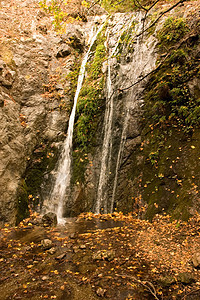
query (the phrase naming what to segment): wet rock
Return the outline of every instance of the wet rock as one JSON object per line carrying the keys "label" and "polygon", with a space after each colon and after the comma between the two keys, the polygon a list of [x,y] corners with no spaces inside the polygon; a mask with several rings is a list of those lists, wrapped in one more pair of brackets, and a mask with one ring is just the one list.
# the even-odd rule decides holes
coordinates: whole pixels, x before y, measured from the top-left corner
{"label": "wet rock", "polygon": [[78,247],[83,250],[86,249],[86,245],[83,244]]}
{"label": "wet rock", "polygon": [[184,273],[180,273],[177,278],[179,282],[183,283],[184,284],[190,284],[196,281],[195,280],[195,279],[193,274],[188,272],[182,272]]}
{"label": "wet rock", "polygon": [[195,268],[200,267],[200,253],[198,252],[194,254],[192,258],[192,262]]}
{"label": "wet rock", "polygon": [[93,259],[94,260],[103,260],[112,261],[115,257],[115,251],[113,250],[101,250],[97,251],[95,254],[94,252]]}
{"label": "wet rock", "polygon": [[53,247],[48,250],[47,251],[48,253],[52,255],[56,252],[56,249],[57,248]]}
{"label": "wet rock", "polygon": [[59,260],[57,261],[64,259],[66,257],[66,253],[62,253],[62,254],[55,258],[55,260]]}
{"label": "wet rock", "polygon": [[41,246],[44,250],[48,250],[48,249],[52,248],[52,244],[53,244],[51,240],[47,239],[45,239],[41,241]]}
{"label": "wet rock", "polygon": [[106,290],[100,287],[96,290],[96,292],[97,296],[102,297],[104,297]]}
{"label": "wet rock", "polygon": [[42,217],[42,222],[44,227],[52,226],[56,226],[57,224],[57,217],[55,213],[51,212],[50,212],[46,214]]}
{"label": "wet rock", "polygon": [[164,277],[160,277],[159,281],[162,286],[164,287],[168,287],[176,282],[175,278],[172,276],[162,276]]}

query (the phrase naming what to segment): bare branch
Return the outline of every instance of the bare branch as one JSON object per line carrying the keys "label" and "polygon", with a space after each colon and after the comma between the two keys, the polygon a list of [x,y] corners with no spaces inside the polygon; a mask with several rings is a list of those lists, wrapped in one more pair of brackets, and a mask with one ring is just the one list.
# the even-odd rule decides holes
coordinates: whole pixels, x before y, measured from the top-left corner
{"label": "bare branch", "polygon": [[116,276],[121,277],[129,278],[133,281],[141,285],[146,289],[153,295],[156,300],[161,300],[157,297],[156,293],[156,290],[154,286],[151,282],[147,281],[138,280],[136,277],[122,274],[116,274]]}
{"label": "bare branch", "polygon": [[143,6],[142,5],[139,0],[134,0],[134,2],[135,6],[141,8],[147,12],[148,10]]}
{"label": "bare branch", "polygon": [[97,4],[99,4],[97,3],[101,1],[99,0],[98,0],[92,4],[88,9],[87,11],[88,11],[92,8]]}
{"label": "bare branch", "polygon": [[170,11],[176,7],[180,4],[181,4],[187,1],[188,0],[181,0],[179,1],[175,4],[166,10],[162,12],[158,18],[148,27],[140,33],[135,36],[138,37],[144,34],[144,32],[145,32],[151,28],[160,20],[162,16]]}
{"label": "bare branch", "polygon": [[157,4],[160,0],[157,0],[149,7],[148,12]]}

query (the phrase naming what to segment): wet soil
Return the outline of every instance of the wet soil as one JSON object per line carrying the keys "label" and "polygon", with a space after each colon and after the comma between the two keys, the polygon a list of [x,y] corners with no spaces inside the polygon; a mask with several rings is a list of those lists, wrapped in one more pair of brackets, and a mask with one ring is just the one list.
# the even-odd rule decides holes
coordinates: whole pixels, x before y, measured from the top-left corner
{"label": "wet soil", "polygon": [[[200,242],[198,217],[189,223],[179,222],[170,222],[168,217],[159,217],[151,223],[137,219],[130,215],[126,216],[119,214],[95,216],[91,214],[86,214],[76,218],[67,219],[65,226],[58,226],[53,228],[41,226],[39,218],[26,220],[17,227],[12,228],[7,226],[1,229],[0,236],[0,299],[4,300],[15,299],[57,299],[61,300],[108,299],[117,300],[136,299],[200,299],[200,271],[192,265],[192,257],[199,248]],[[41,242],[44,238],[52,241],[52,245],[47,249],[43,249]]]}

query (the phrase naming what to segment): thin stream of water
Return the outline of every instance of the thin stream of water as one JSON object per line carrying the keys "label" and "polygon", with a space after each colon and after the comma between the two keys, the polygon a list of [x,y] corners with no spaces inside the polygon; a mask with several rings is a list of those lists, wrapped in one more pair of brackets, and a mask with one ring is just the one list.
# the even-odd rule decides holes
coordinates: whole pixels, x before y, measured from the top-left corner
{"label": "thin stream of water", "polygon": [[[129,110],[130,102],[126,100],[126,112],[125,119],[123,123],[123,127],[121,137],[120,145],[117,158],[114,181],[112,195],[110,212],[113,212],[114,203],[116,190],[117,184],[119,167],[121,162],[121,158],[125,143],[126,139],[126,134],[129,118]],[[134,59],[135,63],[138,63],[141,59],[141,58],[141,57],[140,36],[137,40],[136,45],[134,49],[134,54],[135,52]],[[141,31],[143,27],[142,16],[143,16],[140,12],[138,23],[138,25],[135,30],[136,34],[140,32],[142,32]],[[135,82],[143,70],[144,69],[139,69],[139,72],[134,71],[132,78],[132,82]],[[129,99],[130,98],[134,99],[134,89],[131,94],[131,97],[129,95]],[[133,107],[133,103],[131,101],[131,103]],[[132,22],[130,25],[131,26]]]}
{"label": "thin stream of water", "polygon": [[98,35],[103,28],[104,22],[95,33],[92,29],[91,31],[89,41],[89,48],[86,54],[83,59],[80,70],[78,80],[77,87],[74,99],[74,103],[72,111],[70,116],[68,128],[67,137],[64,142],[63,149],[59,163],[57,171],[57,176],[50,198],[48,210],[57,213],[58,223],[63,223],[63,211],[65,200],[69,195],[70,190],[71,170],[71,158],[73,133],[76,108],[77,103],[79,94],[82,87],[83,80],[85,75],[85,70],[87,61],[92,47]]}
{"label": "thin stream of water", "polygon": [[[101,168],[100,169],[99,181],[97,193],[97,197],[95,209],[95,213],[100,213],[100,211],[103,207],[103,212],[107,214],[108,210],[106,198],[107,196],[105,191],[107,182],[110,174],[110,170],[112,150],[112,128],[113,118],[114,100],[114,96],[111,78],[111,66],[113,61],[113,57],[116,52],[118,46],[120,42],[122,35],[127,28],[127,27],[131,26],[133,20],[131,19],[128,24],[128,26],[124,26],[124,23],[118,32],[118,37],[117,41],[114,46],[114,47],[109,55],[108,60],[107,86],[107,103],[105,115],[104,120],[104,134],[102,150]],[[107,40],[109,46],[109,29],[108,27]]]}
{"label": "thin stream of water", "polygon": [[[103,140],[101,166],[98,187],[95,213],[100,213],[102,208],[104,213],[112,212],[114,205],[118,179],[118,175],[122,157],[122,155],[126,141],[127,129],[129,124],[130,114],[130,109],[133,111],[140,101],[140,93],[142,89],[142,83],[137,85],[132,90],[128,91],[126,96],[123,98],[124,104],[124,116],[120,142],[115,163],[112,159],[113,152],[112,149],[112,133],[114,133],[112,126],[115,113],[114,108],[114,90],[117,86],[117,81],[113,83],[111,79],[112,72],[112,68],[114,65],[114,58],[112,58],[116,52],[118,45],[123,34],[128,32],[134,21],[135,23],[134,54],[130,63],[121,63],[119,73],[122,78],[118,81],[120,85],[119,87],[123,89],[128,83],[131,84],[137,81],[140,76],[143,76],[149,72],[155,65],[155,57],[151,56],[154,50],[154,42],[152,47],[146,44],[146,40],[143,42],[143,36],[137,37],[135,36],[143,30],[143,19],[144,15],[142,11],[134,14],[131,20],[127,21],[126,19],[121,20],[121,24],[127,24],[120,27],[120,25],[116,23],[112,28],[118,27],[113,31],[111,27],[110,29],[108,37],[108,42],[109,47],[115,43],[108,60],[107,87],[107,105],[104,120],[104,136]],[[109,177],[113,176],[110,171],[112,161],[114,164],[114,176],[111,194],[111,196],[108,195],[109,185]],[[116,41],[116,36],[118,37]]]}

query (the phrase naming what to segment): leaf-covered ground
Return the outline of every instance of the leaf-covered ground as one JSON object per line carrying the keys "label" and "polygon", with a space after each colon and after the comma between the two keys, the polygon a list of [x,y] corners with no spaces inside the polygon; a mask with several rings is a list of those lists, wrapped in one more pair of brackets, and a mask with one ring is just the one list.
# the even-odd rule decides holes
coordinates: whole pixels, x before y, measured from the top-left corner
{"label": "leaf-covered ground", "polygon": [[[171,222],[169,216],[157,216],[152,223],[138,219],[131,215],[126,216],[115,213],[111,215],[94,215],[90,213],[82,215],[77,219],[69,219],[65,226],[59,226],[52,228],[42,226],[39,217],[34,217],[21,223],[18,227],[11,228],[8,225],[1,229],[0,258],[0,299],[4,300],[13,299],[117,299],[200,299],[200,270],[193,265],[193,256],[199,251],[200,243],[200,216],[190,219],[188,223],[179,221]],[[52,240],[52,245],[44,249],[42,245],[44,239]]]}

